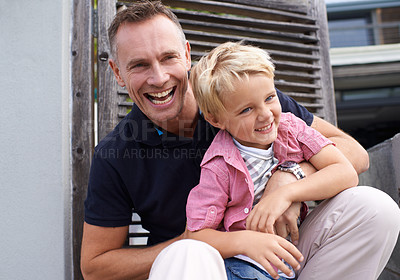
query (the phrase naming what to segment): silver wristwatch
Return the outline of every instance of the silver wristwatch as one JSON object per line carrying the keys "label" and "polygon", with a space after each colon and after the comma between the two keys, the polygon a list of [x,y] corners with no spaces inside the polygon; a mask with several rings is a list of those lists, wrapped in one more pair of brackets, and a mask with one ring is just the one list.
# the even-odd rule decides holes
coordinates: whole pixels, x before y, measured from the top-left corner
{"label": "silver wristwatch", "polygon": [[292,173],[298,180],[302,179],[306,177],[305,174],[301,168],[299,164],[293,161],[287,161],[278,166],[278,169],[282,171]]}

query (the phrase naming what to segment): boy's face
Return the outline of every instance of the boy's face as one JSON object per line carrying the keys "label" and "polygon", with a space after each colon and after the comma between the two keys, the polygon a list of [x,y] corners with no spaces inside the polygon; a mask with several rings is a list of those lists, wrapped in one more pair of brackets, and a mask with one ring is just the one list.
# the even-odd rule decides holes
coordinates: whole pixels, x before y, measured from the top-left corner
{"label": "boy's face", "polygon": [[236,81],[234,84],[235,91],[227,94],[223,96],[223,103],[226,109],[227,113],[221,113],[218,119],[214,125],[229,132],[239,143],[246,146],[264,149],[269,148],[271,144],[277,137],[277,132],[281,114],[281,106],[275,88],[273,79],[269,78],[265,75],[257,74],[259,75],[250,75],[248,80]]}

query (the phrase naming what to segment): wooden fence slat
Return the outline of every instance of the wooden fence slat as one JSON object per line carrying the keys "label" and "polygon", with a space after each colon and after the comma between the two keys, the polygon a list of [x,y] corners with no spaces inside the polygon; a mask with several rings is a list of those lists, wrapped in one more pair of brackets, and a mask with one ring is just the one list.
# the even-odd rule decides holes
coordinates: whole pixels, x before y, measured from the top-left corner
{"label": "wooden fence slat", "polygon": [[284,31],[295,33],[302,33],[315,31],[319,28],[314,24],[307,24],[285,21],[275,21],[269,20],[265,18],[261,19],[258,19],[250,17],[239,17],[226,14],[215,14],[205,13],[197,11],[174,9],[174,13],[175,13],[181,21],[185,19],[203,22],[213,22],[223,24],[232,25],[236,25],[246,27],[261,28],[269,30]]}
{"label": "wooden fence slat", "polygon": [[289,1],[275,0],[267,0],[269,1],[261,0],[219,0],[222,2],[238,3],[239,4],[252,5],[257,7],[272,8],[280,10],[287,11],[302,13],[307,14],[308,9],[308,0],[293,0]]}
{"label": "wooden fence slat", "polygon": [[297,13],[291,12],[282,11],[274,9],[264,8],[258,6],[254,6],[247,4],[239,4],[228,2],[215,1],[195,0],[166,0],[162,2],[173,7],[187,8],[195,10],[212,12],[217,13],[221,13],[234,14],[239,16],[243,16],[257,18],[265,18],[267,14],[269,19],[278,20],[285,19],[295,21],[307,23],[311,23],[315,22],[314,19],[309,16]]}
{"label": "wooden fence slat", "polygon": [[[295,62],[295,61],[304,62],[308,62],[310,63],[315,61],[319,62],[319,57],[314,54],[308,54],[288,52],[284,51],[274,50],[268,49],[267,51],[274,60],[278,58],[282,60],[287,60]],[[218,46],[218,43],[212,43],[201,41],[191,40],[190,43],[193,51],[191,51],[192,59],[197,60],[207,52],[217,46]],[[193,50],[194,48],[197,50]]]}
{"label": "wooden fence slat", "polygon": [[244,41],[249,43],[256,44],[266,49],[278,49],[278,50],[283,48],[288,51],[300,52],[309,53],[313,51],[318,51],[319,47],[314,45],[304,44],[292,42],[288,42],[273,40],[264,39],[240,36],[212,33],[190,30],[185,30],[184,32],[188,40],[209,41],[207,42],[222,43],[228,41]]}
{"label": "wooden fence slat", "polygon": [[306,35],[299,33],[295,33],[278,31],[274,31],[256,28],[222,24],[210,22],[202,22],[191,20],[183,20],[185,19],[179,21],[185,30],[192,30],[215,33],[224,34],[230,34],[249,37],[266,38],[274,38],[287,41],[295,42],[310,43],[314,43],[319,42],[317,38],[311,35]]}

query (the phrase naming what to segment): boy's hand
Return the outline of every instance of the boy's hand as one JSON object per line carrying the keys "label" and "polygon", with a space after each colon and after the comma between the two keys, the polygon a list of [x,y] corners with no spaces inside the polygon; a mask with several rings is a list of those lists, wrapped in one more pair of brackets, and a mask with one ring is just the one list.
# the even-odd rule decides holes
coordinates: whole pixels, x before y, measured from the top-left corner
{"label": "boy's hand", "polygon": [[[286,199],[285,194],[279,190],[277,190],[264,197],[257,204],[253,209],[249,215],[246,221],[246,228],[252,230],[273,234],[277,233],[275,229],[275,223],[285,212],[292,204],[292,201]],[[279,227],[279,232],[285,234],[286,232],[283,228]],[[288,227],[285,225],[286,229]]]}
{"label": "boy's hand", "polygon": [[289,267],[284,264],[283,260],[285,261],[296,270],[300,270],[300,266],[299,262],[303,261],[303,257],[299,250],[291,243],[279,236],[271,234],[252,231],[240,231],[244,238],[241,242],[245,248],[244,249],[245,255],[256,261],[262,265],[272,277],[277,278],[279,277],[274,267],[280,270],[288,276],[292,273]]}
{"label": "boy's hand", "polygon": [[[274,225],[275,233],[281,237],[286,238],[290,234],[292,242],[295,244],[297,244],[299,237],[299,232],[297,224],[297,220],[300,214],[301,203],[293,203],[281,216],[277,218]],[[293,182],[297,181],[296,177],[289,173],[277,170],[271,177],[268,182],[263,196],[260,201],[256,206],[261,203],[269,194],[278,189],[282,186]],[[264,206],[259,207],[255,207],[252,211],[247,219],[247,229],[258,231],[266,231],[265,227],[259,229],[258,223],[255,221],[253,221],[253,217],[256,217],[256,213],[251,213],[254,211],[261,211],[266,210],[260,208],[268,208],[265,202]],[[306,169],[310,173],[316,172],[312,165],[306,162],[301,164],[303,170]],[[261,215],[260,213],[257,215]]]}

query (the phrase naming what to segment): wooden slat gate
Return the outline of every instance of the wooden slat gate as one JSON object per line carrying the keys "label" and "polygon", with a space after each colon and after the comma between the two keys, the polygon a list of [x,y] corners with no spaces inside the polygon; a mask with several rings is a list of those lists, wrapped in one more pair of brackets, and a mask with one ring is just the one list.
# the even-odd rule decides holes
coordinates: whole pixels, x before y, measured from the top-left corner
{"label": "wooden slat gate", "polygon": [[[295,99],[316,115],[336,125],[336,113],[331,68],[329,58],[329,41],[325,3],[321,0],[223,0],[219,1],[187,0],[164,0],[163,3],[171,7],[178,17],[192,48],[192,60],[195,64],[199,57],[219,44],[228,41],[243,41],[263,48],[270,52],[276,66],[276,87]],[[98,24],[94,31],[97,36],[98,110],[98,138],[103,138],[125,116],[132,106],[127,92],[117,85],[112,71],[108,65],[109,49],[107,30],[117,9],[125,5],[130,5],[133,1],[99,0],[97,10]],[[92,142],[82,131],[77,131],[73,147],[76,160],[72,167],[77,173],[74,201],[74,234],[75,251],[79,253],[81,233],[79,225],[83,219],[82,203],[85,195],[89,162],[88,157]],[[92,114],[90,97],[83,101],[79,101],[73,117],[75,123],[84,110],[86,118]],[[92,18],[87,10],[90,0],[75,0],[74,11],[81,9],[80,13],[87,13]],[[79,255],[74,253],[75,279],[79,279]],[[77,65],[86,62],[75,58],[83,54],[77,53],[72,61]],[[72,80],[79,80],[86,76],[83,72],[77,74]],[[76,97],[82,99],[81,91],[77,85]],[[91,40],[87,39],[87,47],[91,47]],[[92,83],[88,82],[86,87],[91,88]],[[86,143],[86,148],[82,148],[82,141]],[[73,36],[73,44],[77,39]],[[91,52],[87,59],[92,58]]]}
{"label": "wooden slat gate", "polygon": [[[179,18],[187,38],[191,44],[192,50],[192,59],[194,63],[202,55],[219,44],[228,41],[236,41],[243,40],[248,43],[261,47],[269,51],[276,65],[276,87],[294,98],[312,112],[332,123],[336,124],[336,119],[332,76],[329,58],[329,42],[325,4],[322,0],[233,0],[213,1],[179,0],[164,0],[163,3],[170,6]],[[126,114],[132,105],[128,97],[127,92],[118,86],[108,65],[107,60],[109,49],[106,28],[110,23],[117,9],[123,5],[129,5],[133,1],[100,1],[98,9],[99,19],[99,50],[100,58],[98,70],[99,74],[99,138],[104,137]]]}

